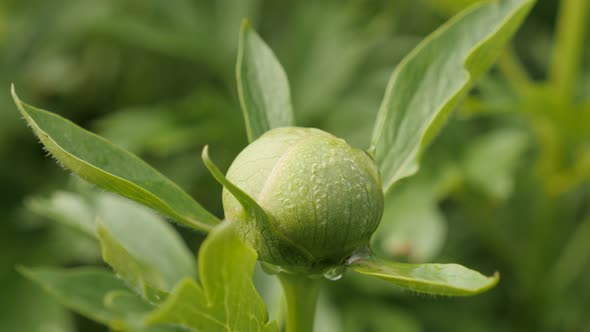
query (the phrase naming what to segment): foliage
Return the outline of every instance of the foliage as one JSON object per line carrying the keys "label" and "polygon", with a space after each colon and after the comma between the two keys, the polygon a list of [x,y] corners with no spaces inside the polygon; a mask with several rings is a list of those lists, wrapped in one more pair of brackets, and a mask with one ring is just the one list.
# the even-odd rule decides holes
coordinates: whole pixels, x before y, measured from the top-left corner
{"label": "foliage", "polygon": [[[411,297],[376,279],[368,281],[348,272],[340,282],[325,284],[318,310],[320,331],[363,330],[388,331],[393,323],[402,331],[513,330],[563,331],[582,330],[589,322],[584,308],[589,304],[590,290],[584,281],[588,273],[587,162],[588,67],[584,1],[566,0],[558,12],[557,2],[538,2],[511,47],[501,54],[496,68],[475,84],[475,92],[457,100],[457,111],[430,145],[419,145],[418,154],[424,153],[419,173],[396,184],[386,200],[389,207],[371,245],[382,257],[419,263],[427,261],[459,261],[482,271],[500,270],[503,279],[492,293],[465,301]],[[305,1],[280,5],[257,1],[233,1],[200,2],[174,1],[172,6],[160,6],[157,1],[60,1],[48,5],[38,1],[6,1],[0,5],[1,80],[6,87],[11,79],[24,96],[102,134],[115,143],[139,155],[189,193],[207,209],[220,216],[219,189],[197,159],[202,145],[210,143],[222,170],[247,142],[238,116],[239,96],[234,90],[232,71],[240,20],[248,16],[275,51],[289,77],[297,124],[324,128],[358,147],[367,147],[381,94],[393,65],[442,20],[441,15],[455,13],[471,1],[369,2]],[[42,326],[53,326],[59,331],[92,330],[100,327],[76,319],[12,270],[15,265],[82,265],[98,263],[98,245],[109,246],[104,259],[126,278],[125,290],[108,297],[115,311],[132,305],[134,314],[143,310],[146,298],[166,297],[177,277],[153,272],[166,268],[137,253],[143,249],[112,229],[106,230],[104,216],[101,242],[94,240],[99,197],[105,195],[130,207],[110,210],[114,228],[119,211],[133,211],[133,203],[74,184],[70,192],[56,191],[67,182],[65,175],[42,158],[31,137],[19,123],[6,88],[0,95],[0,153],[3,157],[2,188],[2,260],[0,268],[4,294],[15,302],[0,301],[0,330],[37,330]],[[277,295],[267,279],[257,280],[257,287],[271,311],[271,319],[283,320],[272,304]],[[203,238],[179,229],[193,252]],[[26,204],[36,215],[20,208],[23,197],[33,195]],[[124,324],[137,327],[137,314]],[[108,255],[129,260],[121,266]],[[162,218],[148,211],[162,228]],[[553,25],[558,31],[552,45]]]}

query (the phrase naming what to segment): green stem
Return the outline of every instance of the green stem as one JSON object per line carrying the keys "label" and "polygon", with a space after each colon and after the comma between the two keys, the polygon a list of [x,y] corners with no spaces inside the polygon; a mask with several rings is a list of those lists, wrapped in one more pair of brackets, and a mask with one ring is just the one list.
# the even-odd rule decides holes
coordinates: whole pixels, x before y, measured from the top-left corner
{"label": "green stem", "polygon": [[278,274],[284,291],[287,306],[286,321],[286,332],[309,332],[313,331],[314,321],[317,301],[319,293],[321,279],[312,279],[304,275]]}
{"label": "green stem", "polygon": [[590,1],[586,0],[561,0],[556,31],[556,42],[554,46],[552,65],[550,71],[550,78],[555,86],[562,100],[568,100],[572,95],[572,91],[575,86],[577,72],[580,62],[584,46],[584,37]]}

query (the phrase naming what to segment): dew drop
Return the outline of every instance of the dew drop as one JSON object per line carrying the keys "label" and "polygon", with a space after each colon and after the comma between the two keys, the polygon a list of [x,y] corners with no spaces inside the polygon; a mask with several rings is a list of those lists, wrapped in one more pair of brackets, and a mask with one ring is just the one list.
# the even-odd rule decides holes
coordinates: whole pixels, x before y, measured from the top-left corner
{"label": "dew drop", "polygon": [[331,268],[327,270],[323,273],[323,277],[328,280],[335,281],[336,281],[342,278],[345,271],[345,267],[343,266],[336,266],[338,267]]}
{"label": "dew drop", "polygon": [[346,261],[345,265],[347,266],[351,265],[357,261],[367,259],[371,257],[372,256],[372,252],[370,248],[366,247],[361,247],[352,253],[352,254]]}

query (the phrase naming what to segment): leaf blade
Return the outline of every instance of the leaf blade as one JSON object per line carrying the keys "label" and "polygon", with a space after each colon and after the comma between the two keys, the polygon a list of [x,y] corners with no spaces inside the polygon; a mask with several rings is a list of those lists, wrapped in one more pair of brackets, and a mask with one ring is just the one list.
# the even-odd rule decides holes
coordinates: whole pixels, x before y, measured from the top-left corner
{"label": "leaf blade", "polygon": [[39,329],[39,326],[52,326],[55,331],[66,332],[76,332],[77,328],[72,314],[52,297],[43,290],[31,284],[30,280],[24,278],[16,272],[1,273],[3,282],[0,291],[3,295],[0,301],[0,331],[34,331]]}
{"label": "leaf blade", "polygon": [[212,231],[203,244],[199,253],[198,264],[202,285],[197,284],[193,279],[186,279],[180,282],[166,301],[146,318],[147,324],[175,324],[194,331],[208,331],[213,332],[232,331],[257,332],[261,331],[278,332],[276,322],[268,322],[268,317],[265,305],[253,285],[252,277],[256,260],[256,252],[240,240],[231,222],[224,222]]}
{"label": "leaf blade", "polygon": [[185,192],[170,180],[134,155],[112,144],[103,138],[88,131],[57,115],[23,103],[16,94],[12,85],[12,92],[13,98],[20,112],[44,145],[59,162],[82,178],[104,189],[112,191],[150,207],[179,221],[184,225],[196,229],[206,231],[210,230],[219,220],[196,202]]}
{"label": "leaf blade", "polygon": [[122,280],[118,279],[115,275],[103,268],[87,267],[70,269],[48,268],[28,268],[20,267],[19,271],[26,277],[40,286],[62,304],[68,308],[100,323],[104,324],[117,331],[156,332],[179,332],[178,328],[165,326],[145,327],[143,321],[144,315],[152,310],[152,305],[144,301],[129,289]]}
{"label": "leaf blade", "polygon": [[51,219],[83,233],[92,238],[96,238],[95,225],[95,214],[92,206],[79,195],[71,192],[63,191],[57,191],[52,193],[49,197],[30,197],[24,202],[28,209],[41,216],[47,217]]}
{"label": "leaf blade", "polygon": [[238,89],[238,94],[245,121],[249,142],[253,141],[267,131],[273,128],[294,125],[294,118],[287,75],[273,52],[269,47],[250,26],[248,21],[244,20],[241,27],[238,50],[238,58],[236,66],[236,74]]}
{"label": "leaf blade", "polygon": [[440,128],[448,115],[474,82],[486,71],[523,20],[533,4],[534,0],[504,0],[499,2],[477,5],[456,16],[430,35],[403,60],[394,71],[388,84],[385,95],[378,114],[369,151],[374,155],[382,173],[384,192],[388,192],[397,180],[414,174],[418,169],[418,160],[421,152]]}
{"label": "leaf blade", "polygon": [[[52,268],[20,268],[19,270],[24,276],[38,284],[49,293],[58,299],[61,303],[74,310],[101,323],[108,324],[116,324],[121,318],[118,314],[110,310],[104,305],[103,300],[104,296],[109,292],[116,290],[123,291],[128,290],[123,282],[106,270],[97,268],[81,268],[69,271]],[[88,288],[82,292],[78,292],[78,288],[90,284],[94,285],[94,287]]]}
{"label": "leaf blade", "polygon": [[[97,234],[101,246],[103,258],[115,271],[128,281],[135,290],[147,299],[153,302],[158,302],[162,300],[162,292],[169,292],[182,279],[188,277],[196,277],[197,270],[195,260],[191,253],[175,230],[159,216],[150,210],[131,201],[109,193],[102,193],[97,196],[97,207],[99,218],[97,225]],[[136,235],[141,231],[141,237]]]}
{"label": "leaf blade", "polygon": [[[281,257],[285,262],[293,264],[299,261],[314,261],[313,256],[304,248],[296,244],[290,239],[278,231],[270,221],[269,217],[261,206],[250,196],[226,178],[220,170],[209,157],[208,146],[205,146],[202,152],[202,159],[206,167],[217,181],[235,197],[247,212],[255,218],[257,231],[263,239],[261,241],[266,244],[263,248],[259,247],[258,250],[265,250],[264,255],[269,255],[273,257]],[[275,245],[268,245],[274,241]],[[259,254],[263,255],[260,251]]]}
{"label": "leaf blade", "polygon": [[458,296],[469,296],[478,294],[487,291],[496,285],[499,280],[499,274],[495,273],[492,277],[487,277],[475,271],[469,269],[457,264],[411,264],[386,261],[376,256],[372,253],[358,257],[354,257],[348,263],[349,267],[355,271],[364,274],[370,275],[390,282],[398,286],[415,292],[435,295]]}

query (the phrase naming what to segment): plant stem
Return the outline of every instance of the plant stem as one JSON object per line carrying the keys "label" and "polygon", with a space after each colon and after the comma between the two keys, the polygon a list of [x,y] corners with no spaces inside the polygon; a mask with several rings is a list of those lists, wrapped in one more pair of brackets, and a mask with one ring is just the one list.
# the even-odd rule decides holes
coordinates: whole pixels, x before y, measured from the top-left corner
{"label": "plant stem", "polygon": [[281,273],[279,276],[284,292],[287,305],[286,322],[286,332],[309,332],[313,331],[315,313],[317,301],[319,293],[321,279],[312,279],[304,275],[299,275],[287,274]]}
{"label": "plant stem", "polygon": [[576,76],[584,47],[584,39],[590,1],[586,0],[561,0],[556,31],[556,41],[554,46],[552,64],[550,71],[550,78],[555,86],[561,99],[566,100],[572,97],[572,92],[576,82]]}

